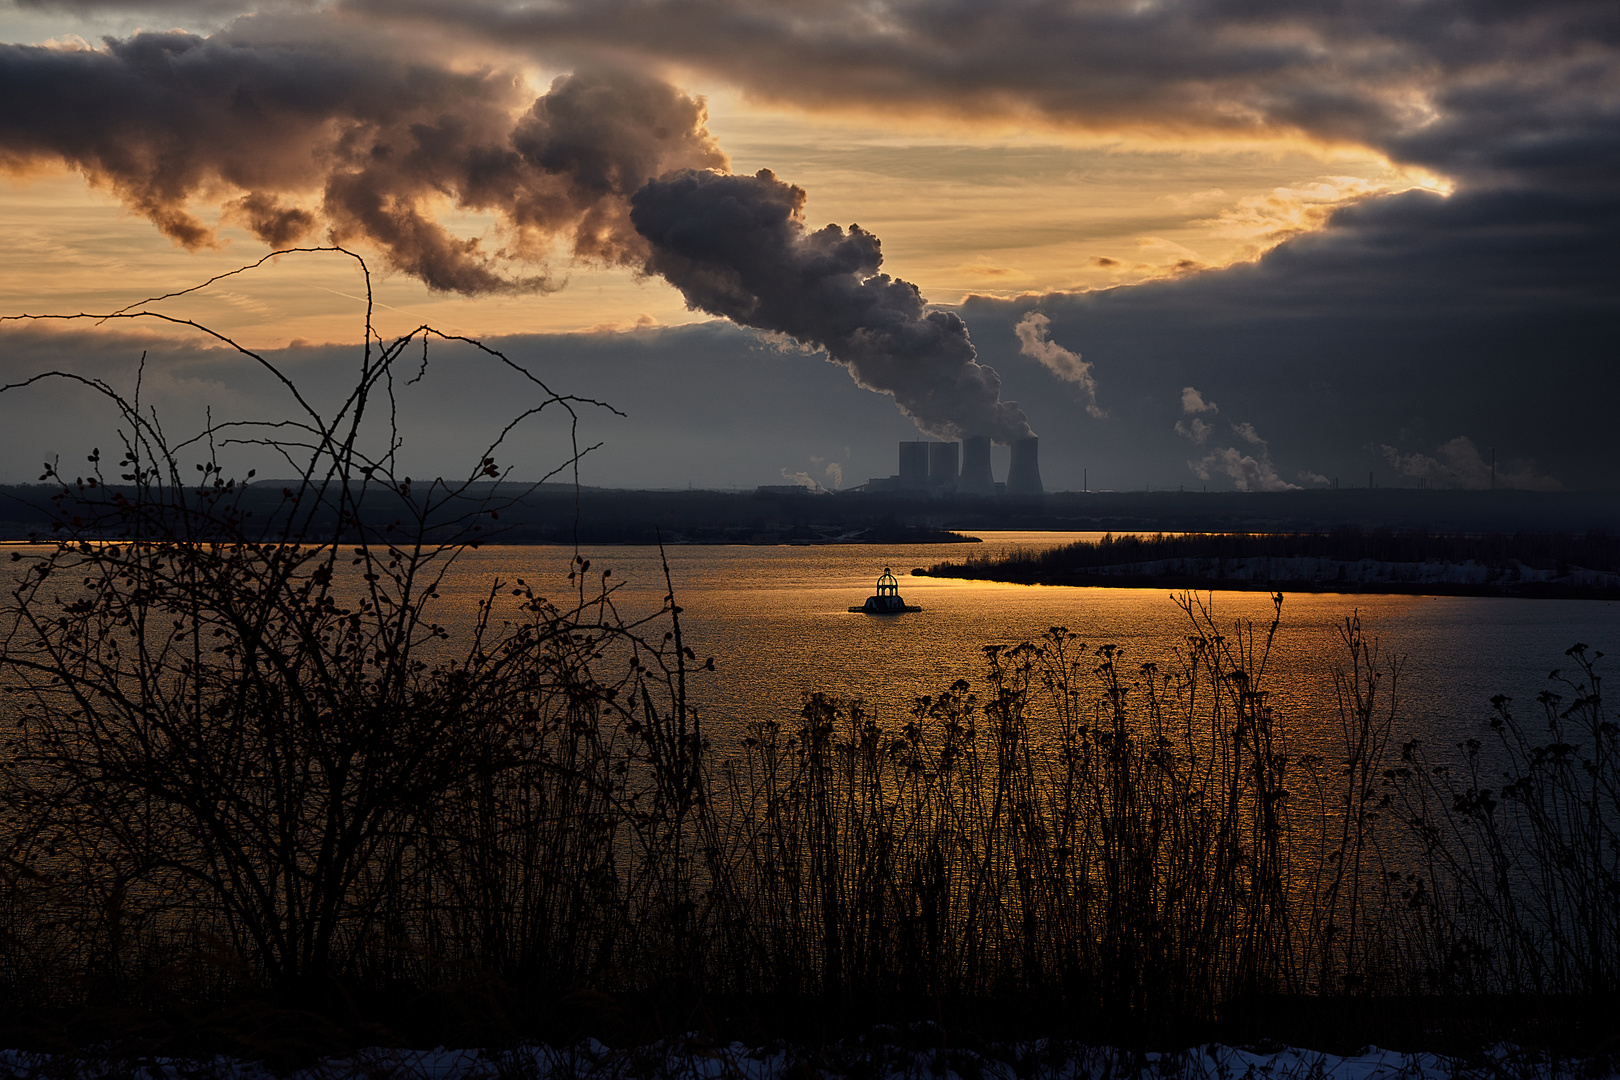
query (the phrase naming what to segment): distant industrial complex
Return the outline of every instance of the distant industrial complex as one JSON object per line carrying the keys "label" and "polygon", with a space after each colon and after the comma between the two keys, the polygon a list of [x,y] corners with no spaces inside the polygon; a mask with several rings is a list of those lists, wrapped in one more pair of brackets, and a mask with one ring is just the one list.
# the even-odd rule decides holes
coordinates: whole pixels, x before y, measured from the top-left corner
{"label": "distant industrial complex", "polygon": [[903,441],[899,443],[898,473],[892,476],[869,479],[862,487],[869,492],[914,492],[944,495],[1017,496],[1042,494],[1043,489],[1038,460],[1038,437],[1025,437],[1011,442],[1011,459],[1006,481],[997,483],[992,474],[990,437],[969,437],[961,442]]}

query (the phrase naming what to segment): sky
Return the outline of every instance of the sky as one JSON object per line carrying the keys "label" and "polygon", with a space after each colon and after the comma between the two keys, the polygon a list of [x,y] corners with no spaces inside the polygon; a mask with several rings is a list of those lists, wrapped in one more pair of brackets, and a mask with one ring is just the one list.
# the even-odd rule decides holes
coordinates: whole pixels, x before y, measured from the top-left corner
{"label": "sky", "polygon": [[[1011,440],[1038,434],[1047,489],[1285,490],[1335,485],[1620,490],[1616,329],[1620,329],[1620,9],[1607,2],[1157,0],[345,0],[244,5],[227,0],[0,0],[0,315],[148,310],[203,324],[275,364],[320,408],[334,408],[356,369],[367,284],[351,258],[331,252],[285,254],[199,291],[140,306],[292,247],[341,245],[365,258],[383,339],[426,325],[496,347],[539,382],[462,345],[440,343],[399,393],[400,462],[420,475],[458,475],[481,462],[493,432],[552,392],[580,397],[576,426],[553,406],[512,429],[497,459],[518,478],[543,477],[580,444],[585,484],[656,487],[851,486],[895,471],[897,440],[991,435],[1000,477]],[[220,418],[278,420],[293,408],[282,383],[196,328],[147,319],[0,322],[0,385],[65,370],[134,394],[177,434]],[[58,381],[0,392],[0,482],[32,481],[45,461],[73,461],[117,440],[117,418],[85,387]]]}

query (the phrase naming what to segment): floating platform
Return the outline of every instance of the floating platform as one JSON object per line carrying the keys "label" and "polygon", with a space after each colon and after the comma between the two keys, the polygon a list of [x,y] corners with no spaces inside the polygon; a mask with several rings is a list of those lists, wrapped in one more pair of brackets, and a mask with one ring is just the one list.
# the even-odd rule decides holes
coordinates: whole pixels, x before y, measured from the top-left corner
{"label": "floating platform", "polygon": [[849,612],[853,613],[881,615],[920,612],[922,607],[914,605],[907,605],[898,592],[898,584],[889,567],[885,567],[883,573],[878,580],[875,595],[868,597],[863,605],[849,607]]}

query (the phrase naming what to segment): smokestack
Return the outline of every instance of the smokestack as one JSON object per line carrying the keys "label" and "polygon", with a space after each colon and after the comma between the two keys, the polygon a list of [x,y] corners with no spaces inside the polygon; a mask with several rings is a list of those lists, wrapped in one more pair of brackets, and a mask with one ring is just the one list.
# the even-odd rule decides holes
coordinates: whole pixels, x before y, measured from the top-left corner
{"label": "smokestack", "polygon": [[957,489],[959,466],[959,445],[954,442],[929,443],[928,487],[932,490],[948,493],[953,493]]}
{"label": "smokestack", "polygon": [[1009,495],[1040,495],[1043,490],[1038,464],[1038,437],[1030,436],[1013,440],[1011,447],[1011,460],[1005,489]]}
{"label": "smokestack", "polygon": [[920,490],[928,487],[929,477],[929,443],[922,441],[901,441],[899,445],[899,481],[901,489],[912,490]]}
{"label": "smokestack", "polygon": [[961,448],[952,442],[929,442],[928,447],[928,490],[948,492],[956,491],[956,476],[961,458]]}
{"label": "smokestack", "polygon": [[965,438],[962,443],[962,469],[957,489],[959,493],[991,496],[996,493],[991,466],[991,437],[982,435]]}

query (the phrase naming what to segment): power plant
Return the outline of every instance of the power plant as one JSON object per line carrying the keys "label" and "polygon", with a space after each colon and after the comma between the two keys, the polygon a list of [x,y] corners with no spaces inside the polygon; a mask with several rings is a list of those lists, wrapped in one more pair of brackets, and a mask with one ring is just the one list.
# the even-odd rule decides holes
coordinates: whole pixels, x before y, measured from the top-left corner
{"label": "power plant", "polygon": [[991,440],[987,435],[965,438],[960,444],[952,442],[905,441],[899,443],[899,473],[889,477],[872,478],[863,486],[870,491],[883,491],[994,496],[1003,492],[1016,496],[1041,495],[1043,490],[1038,461],[1038,438],[1031,436],[1014,441],[1011,446],[1011,462],[1005,484],[997,484],[993,476],[991,458]]}
{"label": "power plant", "polygon": [[958,485],[958,492],[964,494],[990,496],[996,494],[991,465],[991,439],[987,436],[966,437],[963,441],[962,469]]}
{"label": "power plant", "polygon": [[1039,495],[1043,491],[1038,462],[1038,437],[1030,436],[1013,441],[1011,445],[1011,459],[1006,484],[1006,492],[1010,495]]}
{"label": "power plant", "polygon": [[918,490],[928,487],[930,455],[928,441],[901,441],[899,445],[899,487],[904,490]]}
{"label": "power plant", "polygon": [[941,443],[929,443],[928,487],[932,491],[947,494],[956,493],[958,486],[959,445],[955,443]]}

